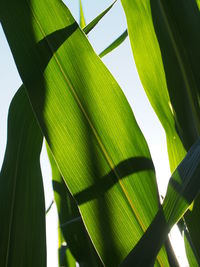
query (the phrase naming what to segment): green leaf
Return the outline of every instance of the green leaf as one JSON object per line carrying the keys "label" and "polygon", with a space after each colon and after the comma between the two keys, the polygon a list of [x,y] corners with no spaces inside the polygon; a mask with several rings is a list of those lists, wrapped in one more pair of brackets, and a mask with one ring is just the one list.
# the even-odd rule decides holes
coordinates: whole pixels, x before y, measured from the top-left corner
{"label": "green leaf", "polygon": [[79,0],[80,14],[80,27],[83,28],[87,25],[86,24],[84,14],[82,5],[82,1],[80,0]]}
{"label": "green leaf", "polygon": [[61,232],[60,228],[58,228],[59,244],[58,257],[59,255],[59,266],[70,267],[76,267],[76,261],[71,253],[71,252],[64,239]]}
{"label": "green leaf", "polygon": [[190,266],[194,267],[198,267],[200,262],[198,258],[198,256],[195,252],[194,254],[195,248],[191,249],[193,245],[192,242],[189,242],[190,238],[190,236],[188,232],[189,231],[184,231],[184,236],[185,248],[188,261],[189,265]]}
{"label": "green leaf", "polygon": [[121,0],[126,15],[128,28],[128,32],[135,61],[139,75],[145,91],[151,104],[154,109],[166,132],[168,149],[171,170],[174,171],[177,166],[184,157],[186,152],[178,135],[176,129],[176,124],[174,116],[174,112],[169,95],[165,73],[162,57],[158,41],[157,40],[152,17],[152,10],[151,3],[156,1],[142,1],[136,0],[132,1],[126,0]]}
{"label": "green leaf", "polygon": [[[149,99],[166,132],[169,158],[172,172],[173,171],[191,146],[199,137],[200,131],[200,120],[199,97],[200,79],[199,81],[200,53],[199,49],[200,43],[199,31],[200,25],[200,15],[195,1],[182,1],[179,3],[176,1],[169,1],[166,3],[163,1],[134,1],[122,0],[127,19],[129,35],[135,60],[142,83]],[[191,224],[195,224],[200,221],[200,217],[194,216],[195,217],[185,218],[188,229],[192,229]],[[200,235],[197,236],[195,240],[200,240]],[[200,250],[197,248],[198,254]],[[194,239],[193,242],[197,244]]]}
{"label": "green leaf", "polygon": [[125,30],[117,39],[110,44],[107,48],[102,51],[99,55],[101,58],[103,57],[112,51],[116,48],[123,43],[123,41],[127,38],[128,34],[127,30]]}
{"label": "green leaf", "polygon": [[41,172],[40,167],[40,154],[42,143],[42,136],[31,109],[30,104],[23,88],[20,88],[11,103],[8,118],[8,136],[5,156],[0,176],[0,212],[1,216],[0,225],[1,229],[0,236],[0,261],[2,267],[14,266],[18,267],[23,266],[36,267],[46,267],[46,248],[45,225],[45,211],[44,196]]}
{"label": "green leaf", "polygon": [[[185,213],[200,190],[200,182],[199,178],[200,172],[200,140],[195,143],[189,151],[184,159],[175,171],[170,179],[168,186],[167,192],[163,204],[150,226],[135,247],[128,256],[123,263],[122,266],[132,266],[129,264],[133,263],[137,266],[153,266],[154,262],[159,251],[169,232],[172,227],[183,215]],[[146,246],[150,249],[145,250]],[[141,258],[141,252],[143,256]],[[151,244],[155,244],[152,246]]]}
{"label": "green leaf", "polygon": [[111,5],[100,14],[85,27],[84,26],[83,30],[87,35],[98,23],[110,10],[116,2],[118,0],[115,0]]}
{"label": "green leaf", "polygon": [[181,233],[184,239],[185,247],[185,249],[189,265],[189,266],[193,266],[195,267],[200,265],[200,260],[196,251],[195,247],[193,245],[190,234],[189,233],[186,225],[183,219],[182,219],[178,222],[178,226]]}
{"label": "green leaf", "polygon": [[[79,28],[69,11],[61,1],[33,0],[22,0],[10,3],[4,0],[0,4],[0,10],[1,22],[16,62],[19,72],[27,90],[34,111],[43,133],[58,165],[59,170],[69,189],[78,204],[85,226],[99,255],[106,266],[116,266],[123,260],[132,248],[139,240],[153,219],[159,207],[159,202],[154,169],[146,142],[137,124],[130,107],[118,84],[99,58],[94,52],[85,35]],[[168,266],[166,254],[163,249],[158,258],[157,266]]]}
{"label": "green leaf", "polygon": [[[187,223],[187,228],[186,237],[189,241],[184,245],[186,245],[187,250],[186,250],[188,255],[189,251],[189,248],[187,248],[192,242],[193,252],[193,253],[196,257],[196,262],[197,260],[200,266],[200,243],[199,239],[200,235],[199,223],[200,219],[200,212],[199,208],[200,202],[200,196],[199,194],[194,203],[192,210],[188,210],[184,217]],[[196,265],[192,265],[190,266],[194,266]]]}
{"label": "green leaf", "polygon": [[71,251],[67,254],[71,253],[74,259],[78,262],[80,266],[103,266],[90,240],[84,225],[79,211],[75,201],[68,190],[61,176],[51,153],[47,144],[47,150],[49,158],[51,164],[52,172],[53,183],[54,195],[57,207],[59,219],[59,225],[60,231],[64,241],[65,239],[66,245],[61,247],[61,252],[65,248]]}
{"label": "green leaf", "polygon": [[200,10],[200,0],[196,0],[197,5]]}

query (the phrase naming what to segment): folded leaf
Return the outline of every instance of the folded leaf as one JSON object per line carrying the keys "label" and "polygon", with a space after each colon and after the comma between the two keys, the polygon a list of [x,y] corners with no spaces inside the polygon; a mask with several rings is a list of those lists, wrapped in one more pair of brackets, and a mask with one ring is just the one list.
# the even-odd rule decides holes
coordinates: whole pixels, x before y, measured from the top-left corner
{"label": "folded leaf", "polygon": [[18,267],[22,266],[35,267],[46,267],[46,249],[45,226],[45,209],[44,196],[40,164],[40,154],[42,143],[42,137],[40,130],[34,117],[27,97],[24,89],[21,88],[14,97],[10,106],[8,120],[8,135],[6,152],[0,176],[0,212],[1,216],[0,225],[1,229],[0,236],[0,262],[2,267]]}

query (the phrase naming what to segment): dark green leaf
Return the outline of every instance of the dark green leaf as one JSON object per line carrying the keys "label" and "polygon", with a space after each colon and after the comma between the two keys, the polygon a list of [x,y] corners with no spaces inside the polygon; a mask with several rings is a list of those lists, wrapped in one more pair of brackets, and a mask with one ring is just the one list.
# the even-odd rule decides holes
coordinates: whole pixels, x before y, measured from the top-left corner
{"label": "dark green leaf", "polygon": [[58,252],[59,262],[59,266],[70,267],[76,267],[76,261],[71,253],[71,252],[65,241],[65,240],[62,235],[60,228],[58,228],[59,242],[59,248]]}
{"label": "dark green leaf", "polygon": [[31,109],[30,104],[23,88],[21,88],[14,97],[10,106],[8,121],[8,135],[6,152],[0,176],[0,212],[1,216],[0,225],[1,230],[0,235],[0,265],[3,267],[19,267],[23,266],[32,267],[46,267],[46,250],[45,227],[45,211],[44,196],[41,172],[40,167],[40,154],[42,143],[42,136]]}
{"label": "dark green leaf", "polygon": [[52,172],[53,184],[54,194],[58,212],[59,220],[59,226],[63,239],[66,243],[66,245],[61,247],[61,252],[68,249],[73,256],[79,264],[81,266],[103,266],[90,240],[84,225],[79,211],[75,201],[68,190],[62,178],[56,165],[50,150],[47,144],[47,148],[49,159],[51,164]]}

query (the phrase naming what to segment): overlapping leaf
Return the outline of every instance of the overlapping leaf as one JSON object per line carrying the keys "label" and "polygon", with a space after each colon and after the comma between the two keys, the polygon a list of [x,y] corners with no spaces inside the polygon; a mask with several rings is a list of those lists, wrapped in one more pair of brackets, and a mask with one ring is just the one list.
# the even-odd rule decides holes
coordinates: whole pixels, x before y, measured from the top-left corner
{"label": "overlapping leaf", "polygon": [[[199,53],[200,38],[198,33],[200,25],[200,15],[195,1],[169,1],[166,3],[162,1],[151,0],[143,2],[135,0],[135,1],[122,0],[123,6],[126,14],[130,39],[135,60],[141,80],[149,99],[161,122],[165,130],[167,138],[169,158],[172,172],[176,168],[177,164],[183,159],[185,153],[197,139],[199,136],[200,119],[199,102],[199,91],[200,85],[199,78],[199,74],[200,51]],[[192,225],[197,224],[200,220],[193,212],[189,211],[190,215],[185,218],[188,229],[192,229]],[[200,239],[193,235],[191,230],[193,242],[199,247],[196,241]]]}
{"label": "overlapping leaf", "polygon": [[[93,50],[84,34],[79,28],[68,10],[61,1],[33,0],[21,0],[16,3],[3,0],[0,4],[0,12],[1,22],[13,54],[20,74],[25,85],[34,111],[44,135],[57,163],[60,172],[77,202],[86,227],[97,251],[106,266],[117,266],[139,240],[157,212],[159,203],[154,170],[148,148],[131,110],[119,86]],[[168,266],[164,249],[159,256],[157,265]]]}
{"label": "overlapping leaf", "polygon": [[60,227],[58,227],[59,245],[58,254],[59,262],[59,266],[70,267],[76,267],[76,261],[73,256],[70,250],[70,249],[66,243],[66,242],[62,234]]}
{"label": "overlapping leaf", "polygon": [[[189,207],[194,199],[198,194],[200,190],[200,182],[199,178],[200,172],[200,140],[195,143],[189,151],[184,159],[180,164],[173,174],[170,180],[168,187],[166,196],[162,206],[156,216],[152,223],[143,236],[132,251],[125,260],[122,265],[127,267],[134,263],[137,266],[153,266],[156,256],[160,249],[163,243],[166,239],[168,233],[173,225],[179,220]],[[144,249],[148,247],[148,251]],[[196,262],[196,258],[192,261]],[[151,246],[152,242],[155,245]],[[143,256],[141,257],[142,252]]]}
{"label": "overlapping leaf", "polygon": [[58,212],[59,220],[59,230],[63,238],[62,239],[67,243],[66,246],[70,251],[70,252],[79,264],[81,266],[103,266],[90,240],[86,230],[83,223],[80,213],[74,199],[69,192],[62,178],[54,160],[50,150],[47,145],[48,156],[51,164],[54,194]]}

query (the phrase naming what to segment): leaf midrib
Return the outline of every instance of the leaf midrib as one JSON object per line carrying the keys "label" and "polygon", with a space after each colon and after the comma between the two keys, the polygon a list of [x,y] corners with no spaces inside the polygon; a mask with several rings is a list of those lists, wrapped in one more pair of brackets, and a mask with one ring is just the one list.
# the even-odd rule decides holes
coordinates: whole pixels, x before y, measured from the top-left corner
{"label": "leaf midrib", "polygon": [[56,53],[54,53],[50,43],[38,19],[31,7],[30,7],[28,3],[27,3],[38,25],[42,35],[43,35],[44,39],[46,39],[48,45],[51,51],[52,55],[52,56],[55,60],[63,76],[63,77],[67,84],[73,96],[79,107],[86,119],[94,135],[107,162],[111,169],[114,173],[118,180],[123,192],[128,200],[128,201],[131,206],[138,221],[141,225],[140,225],[143,231],[147,230],[146,229],[136,210],[131,201],[131,199],[125,189],[120,179],[120,177],[116,170],[115,171],[115,166],[105,147],[102,142],[88,115],[87,114],[77,94],[72,84],[63,69],[61,64],[60,64],[59,60],[56,55]]}
{"label": "leaf midrib", "polygon": [[[54,58],[62,74],[64,79],[69,87],[73,96],[79,107],[86,119],[99,145],[103,155],[106,161],[115,175],[124,194],[133,212],[133,214],[138,222],[139,225],[144,234],[147,228],[144,225],[141,218],[140,218],[139,214],[133,204],[131,198],[125,188],[121,180],[119,175],[115,169],[115,166],[112,159],[109,155],[96,130],[93,125],[82,104],[72,84],[63,69],[61,64],[60,64],[59,60],[53,50],[47,36],[46,35],[35,13],[29,4],[26,0],[26,2],[32,13],[35,20],[38,25],[40,31],[47,43],[52,54],[52,58]],[[161,267],[165,265],[162,263],[162,259],[161,259],[158,254],[157,259],[159,263]]]}

